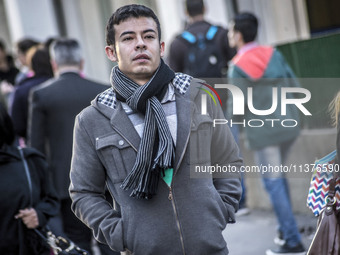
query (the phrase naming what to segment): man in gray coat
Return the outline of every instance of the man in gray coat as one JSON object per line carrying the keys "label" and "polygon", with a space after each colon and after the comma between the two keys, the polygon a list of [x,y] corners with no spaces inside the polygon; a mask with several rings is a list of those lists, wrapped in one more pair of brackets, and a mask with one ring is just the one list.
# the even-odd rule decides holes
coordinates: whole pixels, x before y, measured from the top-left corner
{"label": "man in gray coat", "polygon": [[[83,60],[79,43],[75,40],[71,39],[58,39],[51,46],[51,57],[54,74],[56,78],[35,88],[31,94],[28,123],[28,141],[29,145],[46,154],[51,171],[51,175],[53,182],[61,203],[61,211],[62,227],[67,236],[85,250],[90,250],[92,234],[90,230],[80,221],[75,217],[71,210],[71,200],[69,196],[68,189],[70,183],[69,178],[69,174],[72,152],[72,145],[74,121],[76,115],[83,109],[88,106],[95,96],[109,87],[81,77],[81,72],[83,65]],[[54,227],[60,225],[51,223]]]}
{"label": "man in gray coat", "polygon": [[[175,74],[163,61],[164,44],[161,40],[161,31],[158,19],[152,10],[142,5],[127,5],[116,10],[108,21],[105,52],[111,61],[118,62],[118,66],[113,67],[110,78],[112,87],[99,95],[89,106],[77,116],[74,133],[73,153],[70,176],[71,180],[70,193],[72,201],[72,209],[83,222],[92,229],[96,239],[109,245],[113,250],[141,255],[158,254],[176,255],[181,254],[203,254],[216,255],[229,254],[222,232],[227,224],[235,222],[235,213],[241,193],[239,170],[242,164],[237,146],[227,125],[213,126],[213,120],[224,118],[221,108],[208,99],[206,105],[207,115],[201,115],[201,93],[202,81],[180,73]],[[205,169],[219,169],[231,168],[235,173],[227,172],[217,177]],[[105,200],[104,193],[106,186],[109,190],[115,202],[113,207]]]}

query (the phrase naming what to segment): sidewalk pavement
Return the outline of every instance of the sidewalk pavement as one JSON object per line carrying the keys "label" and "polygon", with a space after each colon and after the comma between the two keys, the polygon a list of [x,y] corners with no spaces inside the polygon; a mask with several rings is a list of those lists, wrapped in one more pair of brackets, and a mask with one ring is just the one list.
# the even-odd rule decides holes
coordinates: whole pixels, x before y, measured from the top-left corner
{"label": "sidewalk pavement", "polygon": [[[253,210],[247,215],[237,216],[235,224],[229,224],[223,232],[223,235],[227,242],[230,255],[265,255],[265,250],[274,248],[278,247],[274,244],[273,240],[276,235],[277,222],[274,213],[270,211]],[[300,231],[303,243],[307,250],[315,232],[317,218],[311,213],[307,215],[295,214],[296,221]]]}

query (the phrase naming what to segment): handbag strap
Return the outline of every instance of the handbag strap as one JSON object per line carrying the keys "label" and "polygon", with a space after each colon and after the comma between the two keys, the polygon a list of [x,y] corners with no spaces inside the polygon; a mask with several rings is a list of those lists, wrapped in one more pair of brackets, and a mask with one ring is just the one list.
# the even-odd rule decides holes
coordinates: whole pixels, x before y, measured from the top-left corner
{"label": "handbag strap", "polygon": [[[335,210],[336,207],[335,204],[336,206],[336,198],[335,194],[336,192],[335,188],[336,184],[336,178],[334,177],[331,179],[330,179],[328,187],[328,194],[326,198],[326,208],[328,208],[328,214],[331,214],[333,210],[330,209],[333,208],[333,205]],[[330,210],[332,211],[329,211]]]}
{"label": "handbag strap", "polygon": [[32,182],[31,180],[29,168],[26,160],[24,156],[22,148],[19,145],[18,148],[21,158],[22,161],[24,166],[25,172],[27,178],[30,194],[30,204],[31,208],[33,206],[33,202],[32,187]]}
{"label": "handbag strap", "polygon": [[[24,156],[23,150],[20,146],[16,147],[18,148],[20,155],[22,161],[24,166],[25,172],[27,179],[28,184],[30,193],[30,205],[32,208],[33,204],[32,183],[30,175],[30,173],[29,169],[28,164]],[[47,237],[42,232],[35,228],[36,229],[33,229],[43,240],[47,242],[49,241]],[[46,228],[48,228],[47,225]]]}
{"label": "handbag strap", "polygon": [[329,187],[328,196],[332,198],[334,198],[335,194],[335,190],[336,178],[334,177],[330,180],[329,185]]}

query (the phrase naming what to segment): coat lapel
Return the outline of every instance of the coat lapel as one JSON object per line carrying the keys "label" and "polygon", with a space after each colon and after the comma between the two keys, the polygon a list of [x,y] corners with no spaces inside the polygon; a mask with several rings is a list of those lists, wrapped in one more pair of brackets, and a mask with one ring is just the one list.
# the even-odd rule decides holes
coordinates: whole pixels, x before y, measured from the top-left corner
{"label": "coat lapel", "polygon": [[177,123],[177,137],[175,155],[175,172],[178,168],[182,161],[185,151],[187,147],[191,129],[192,114],[193,108],[193,104],[190,98],[190,91],[183,95],[176,91],[176,101]]}

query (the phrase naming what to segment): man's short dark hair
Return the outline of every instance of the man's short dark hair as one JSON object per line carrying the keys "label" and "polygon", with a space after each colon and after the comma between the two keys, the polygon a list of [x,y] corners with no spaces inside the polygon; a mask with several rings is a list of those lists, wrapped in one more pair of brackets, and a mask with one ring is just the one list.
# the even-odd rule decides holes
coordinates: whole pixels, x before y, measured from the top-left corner
{"label": "man's short dark hair", "polygon": [[132,5],[127,5],[119,8],[114,12],[108,21],[106,28],[106,44],[109,45],[114,45],[115,43],[115,34],[114,25],[118,25],[122,22],[130,18],[139,18],[141,17],[152,18],[155,22],[157,26],[159,41],[161,40],[161,32],[160,23],[157,17],[153,11],[149,8],[143,5],[131,4]]}
{"label": "man's short dark hair", "polygon": [[202,0],[186,0],[186,9],[190,17],[195,17],[193,16],[202,15],[204,12],[204,1]]}
{"label": "man's short dark hair", "polygon": [[236,16],[233,21],[234,21],[234,31],[238,31],[242,34],[244,42],[247,43],[255,40],[255,39],[257,35],[258,25],[258,20],[253,14],[245,12],[237,15]]}
{"label": "man's short dark hair", "polygon": [[0,103],[0,148],[2,148],[4,144],[11,145],[12,145],[15,139],[15,133],[12,121],[4,105]]}
{"label": "man's short dark hair", "polygon": [[17,46],[18,50],[24,54],[26,54],[26,53],[30,48],[39,44],[39,42],[35,40],[29,38],[25,38],[17,42]]}

